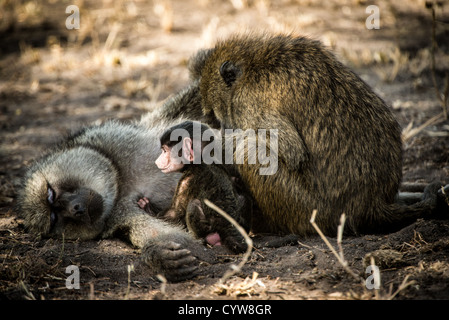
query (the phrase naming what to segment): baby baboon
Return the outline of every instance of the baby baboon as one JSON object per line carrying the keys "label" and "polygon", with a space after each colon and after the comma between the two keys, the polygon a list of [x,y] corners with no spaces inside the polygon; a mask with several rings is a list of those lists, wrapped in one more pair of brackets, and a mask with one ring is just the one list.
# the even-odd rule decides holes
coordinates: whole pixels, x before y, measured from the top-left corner
{"label": "baby baboon", "polygon": [[220,42],[211,50],[203,51],[193,60],[191,69],[199,82],[203,112],[217,117],[224,129],[278,129],[278,171],[271,175],[261,175],[256,167],[262,167],[261,162],[254,166],[246,164],[238,165],[240,174],[260,209],[261,217],[252,219],[257,223],[252,227],[256,231],[305,235],[315,233],[309,221],[314,208],[318,210],[316,221],[325,234],[335,235],[340,215],[346,213],[348,230],[354,233],[385,231],[390,228],[398,227],[432,211],[437,205],[436,187],[432,186],[423,200],[410,206],[400,206],[394,202],[402,176],[402,151],[400,126],[385,103],[356,75],[341,63],[318,42],[302,37],[286,36],[249,35],[235,37]]}
{"label": "baby baboon", "polygon": [[[182,280],[194,276],[200,259],[209,259],[203,245],[179,227],[156,218],[146,213],[136,205],[137,199],[146,196],[151,198],[154,205],[162,209],[169,208],[180,174],[164,175],[154,164],[160,150],[158,138],[166,128],[176,123],[156,116],[152,119],[147,115],[139,125],[125,124],[115,121],[92,127],[85,128],[70,137],[46,156],[34,163],[28,170],[18,197],[19,212],[24,219],[24,224],[29,231],[48,237],[60,237],[64,235],[65,239],[79,239],[83,240],[110,237],[120,234],[128,238],[133,245],[142,248],[143,261],[156,273],[162,273],[170,281]],[[182,113],[183,105],[179,101],[195,103],[196,96],[191,94],[196,88],[191,88],[181,93],[182,97],[172,98],[162,107],[176,114]]]}
{"label": "baby baboon", "polygon": [[[182,172],[182,176],[179,180],[171,206],[168,210],[158,213],[158,216],[183,225],[198,238],[203,239],[211,245],[225,245],[233,251],[238,253],[246,250],[246,245],[243,237],[232,224],[216,212],[203,203],[206,198],[226,212],[248,231],[251,212],[251,199],[238,194],[233,182],[222,164],[213,163],[213,155],[205,153],[205,147],[209,146],[209,151],[213,151],[216,147],[210,148],[210,144],[214,143],[212,130],[203,123],[191,121],[185,121],[166,130],[160,139],[162,152],[156,161],[156,165],[163,173]],[[154,214],[151,204],[147,198],[139,199],[139,206],[149,212]],[[221,144],[216,144],[217,147],[221,148]],[[209,137],[204,138],[207,132]]]}

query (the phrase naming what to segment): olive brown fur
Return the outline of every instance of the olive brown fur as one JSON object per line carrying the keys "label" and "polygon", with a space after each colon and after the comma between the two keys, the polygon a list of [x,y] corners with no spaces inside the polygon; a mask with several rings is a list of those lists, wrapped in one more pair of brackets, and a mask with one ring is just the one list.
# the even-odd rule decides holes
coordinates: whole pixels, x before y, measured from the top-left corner
{"label": "olive brown fur", "polygon": [[309,221],[314,208],[318,211],[316,222],[327,235],[335,235],[341,214],[345,212],[347,219],[345,231],[357,234],[369,232],[387,231],[404,225],[419,217],[430,214],[436,207],[438,186],[432,185],[423,199],[407,207],[395,202],[402,175],[402,152],[401,129],[390,108],[372,89],[319,42],[308,38],[289,35],[248,34],[235,36],[217,43],[214,48],[204,51],[192,59],[191,69],[199,82],[202,107],[205,115],[212,115],[220,121],[222,128],[239,129],[278,129],[278,171],[272,175],[259,175],[260,164],[253,165],[245,164],[237,165],[238,171],[260,209],[260,216],[252,219],[262,223],[252,226],[255,232],[291,233],[303,236],[316,233]]}

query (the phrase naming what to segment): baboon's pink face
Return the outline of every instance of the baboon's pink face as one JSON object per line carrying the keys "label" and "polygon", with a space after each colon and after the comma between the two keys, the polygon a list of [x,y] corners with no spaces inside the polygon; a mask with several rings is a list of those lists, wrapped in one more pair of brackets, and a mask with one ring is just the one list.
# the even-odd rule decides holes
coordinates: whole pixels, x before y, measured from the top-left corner
{"label": "baboon's pink face", "polygon": [[160,156],[156,159],[155,163],[157,166],[163,173],[178,172],[182,169],[184,165],[179,159],[175,159],[172,156],[171,148],[165,145],[163,145],[161,149],[162,149]]}

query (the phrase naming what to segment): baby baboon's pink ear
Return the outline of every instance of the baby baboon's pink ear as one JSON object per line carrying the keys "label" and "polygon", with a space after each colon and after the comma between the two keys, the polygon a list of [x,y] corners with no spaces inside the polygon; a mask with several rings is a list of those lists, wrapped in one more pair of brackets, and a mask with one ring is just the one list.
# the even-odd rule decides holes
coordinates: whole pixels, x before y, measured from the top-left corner
{"label": "baby baboon's pink ear", "polygon": [[192,141],[189,137],[185,137],[183,141],[182,150],[183,157],[191,162],[194,160],[193,142]]}

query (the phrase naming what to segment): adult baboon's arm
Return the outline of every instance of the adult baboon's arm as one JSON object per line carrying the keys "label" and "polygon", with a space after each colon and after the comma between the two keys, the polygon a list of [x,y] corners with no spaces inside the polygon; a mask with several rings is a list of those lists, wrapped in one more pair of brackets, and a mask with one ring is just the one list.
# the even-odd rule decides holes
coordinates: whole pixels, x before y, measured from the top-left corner
{"label": "adult baboon's arm", "polygon": [[126,199],[117,204],[107,223],[107,228],[103,234],[104,237],[110,237],[118,234],[128,239],[133,245],[142,249],[142,259],[150,268],[156,274],[161,273],[170,281],[181,281],[195,276],[200,260],[211,262],[213,261],[213,255],[200,243],[194,239],[186,232],[179,227],[166,222],[150,215],[138,207],[137,202],[132,199]]}

